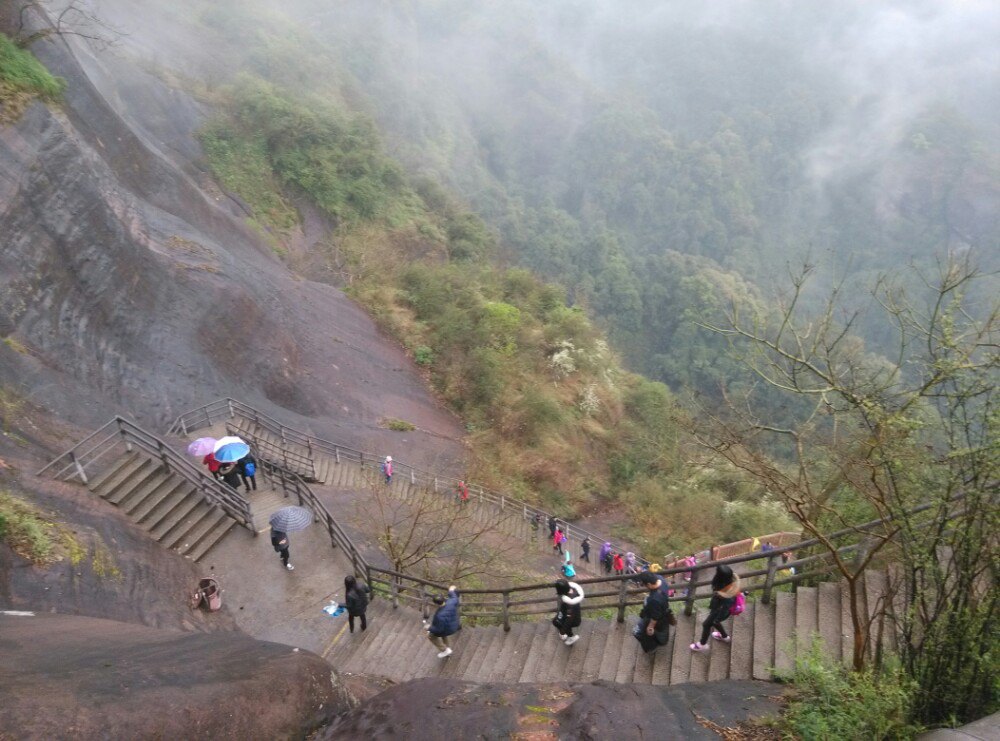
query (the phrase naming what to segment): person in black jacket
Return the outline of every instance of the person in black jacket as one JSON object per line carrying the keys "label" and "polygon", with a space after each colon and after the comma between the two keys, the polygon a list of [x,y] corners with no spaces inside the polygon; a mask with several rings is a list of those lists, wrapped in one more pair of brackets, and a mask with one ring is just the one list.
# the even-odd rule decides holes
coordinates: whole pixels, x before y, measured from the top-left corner
{"label": "person in black jacket", "polygon": [[289,541],[286,533],[276,530],[272,528],[271,533],[271,542],[274,549],[279,555],[286,569],[290,571],[294,570],[294,566],[289,562],[290,555],[289,548]]}
{"label": "person in black jacket", "polygon": [[223,481],[233,489],[238,491],[241,481],[241,476],[240,471],[236,463],[227,463],[220,466],[218,471]]}
{"label": "person in black jacket", "polygon": [[640,574],[639,580],[649,591],[640,614],[640,622],[634,634],[646,654],[655,650],[660,646],[667,644],[669,640],[669,626],[675,621],[669,603],[668,588],[660,575],[648,571]]}
{"label": "person in black jacket", "polygon": [[554,585],[558,596],[557,613],[552,622],[559,632],[561,640],[569,647],[579,640],[580,636],[573,634],[573,628],[579,627],[582,621],[580,604],[584,597],[584,592],[578,584],[564,579],[558,579]]}
{"label": "person in black jacket", "polygon": [[354,575],[347,575],[345,579],[345,605],[347,610],[350,633],[354,633],[355,617],[359,617],[361,631],[365,631],[367,626],[366,613],[368,602],[368,594],[370,590],[367,585],[358,583]]}

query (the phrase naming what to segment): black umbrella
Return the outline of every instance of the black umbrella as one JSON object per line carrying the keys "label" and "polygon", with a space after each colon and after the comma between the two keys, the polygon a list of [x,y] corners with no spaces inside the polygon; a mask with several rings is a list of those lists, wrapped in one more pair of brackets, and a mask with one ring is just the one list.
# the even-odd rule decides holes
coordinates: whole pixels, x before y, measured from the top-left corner
{"label": "black umbrella", "polygon": [[306,529],[313,521],[313,515],[308,509],[297,506],[287,506],[276,511],[269,519],[269,523],[273,529],[284,533],[300,531]]}

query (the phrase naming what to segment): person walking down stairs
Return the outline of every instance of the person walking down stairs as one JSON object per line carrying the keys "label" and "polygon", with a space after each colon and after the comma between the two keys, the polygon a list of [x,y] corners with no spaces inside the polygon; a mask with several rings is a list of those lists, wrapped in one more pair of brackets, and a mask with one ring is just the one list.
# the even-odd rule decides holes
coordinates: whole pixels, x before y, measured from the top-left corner
{"label": "person walking down stairs", "polygon": [[553,550],[558,552],[560,556],[564,554],[563,548],[563,544],[566,540],[566,536],[563,530],[559,527],[557,527],[553,536]]}
{"label": "person walking down stairs", "polygon": [[367,627],[366,612],[368,604],[368,594],[370,590],[366,583],[358,584],[354,575],[347,575],[345,579],[345,603],[348,615],[349,631],[354,634],[355,621],[356,617],[360,618],[360,631],[365,631]]}
{"label": "person walking down stairs", "polygon": [[223,481],[234,490],[238,490],[241,483],[241,474],[237,463],[228,463],[220,465],[218,472]]}
{"label": "person walking down stairs", "polygon": [[581,544],[581,560],[590,563],[590,559],[589,557],[591,545],[590,543],[589,536],[585,536]]}
{"label": "person walking down stairs", "polygon": [[709,606],[709,613],[703,624],[702,634],[700,640],[690,645],[691,651],[700,651],[707,650],[709,635],[714,639],[727,643],[731,643],[731,638],[726,631],[723,622],[730,617],[733,608],[741,591],[739,576],[728,566],[722,565],[717,567],[712,583],[713,594]]}
{"label": "person walking down stairs", "polygon": [[286,569],[290,571],[294,570],[294,566],[289,562],[290,556],[288,534],[271,528],[271,543],[274,549],[279,555]]}
{"label": "person walking down stairs", "polygon": [[644,653],[649,653],[669,642],[669,627],[676,624],[676,619],[670,607],[668,588],[661,575],[648,571],[638,575],[638,581],[649,590],[640,613],[640,622],[634,633]]}
{"label": "person walking down stairs", "polygon": [[581,609],[580,605],[584,598],[584,592],[578,584],[564,579],[560,579],[555,582],[555,587],[558,601],[557,606],[557,613],[552,622],[559,632],[561,638],[568,647],[579,640],[580,636],[573,633],[573,628],[579,627],[582,621]]}
{"label": "person walking down stairs", "polygon": [[393,466],[392,457],[387,455],[381,467],[382,472],[385,477],[385,482],[387,485],[391,483],[393,472]]}
{"label": "person walking down stairs", "polygon": [[459,610],[460,599],[456,588],[453,584],[449,589],[447,598],[436,594],[433,601],[438,607],[429,625],[424,621],[428,634],[429,640],[439,649],[438,658],[445,658],[451,655],[453,651],[449,645],[448,637],[461,630]]}

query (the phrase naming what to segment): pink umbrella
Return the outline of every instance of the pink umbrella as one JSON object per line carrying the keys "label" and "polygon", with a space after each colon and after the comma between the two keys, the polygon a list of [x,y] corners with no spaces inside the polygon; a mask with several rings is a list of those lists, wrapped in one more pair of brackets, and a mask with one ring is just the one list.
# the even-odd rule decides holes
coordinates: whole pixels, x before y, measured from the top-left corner
{"label": "pink umbrella", "polygon": [[197,457],[202,457],[214,451],[217,442],[215,438],[207,437],[202,437],[190,443],[187,448],[187,454]]}

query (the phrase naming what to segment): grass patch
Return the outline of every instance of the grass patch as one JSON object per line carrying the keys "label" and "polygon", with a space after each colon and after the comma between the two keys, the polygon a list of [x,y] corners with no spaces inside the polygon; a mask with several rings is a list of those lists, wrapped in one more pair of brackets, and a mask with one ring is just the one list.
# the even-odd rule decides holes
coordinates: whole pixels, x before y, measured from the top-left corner
{"label": "grass patch", "polygon": [[41,512],[29,504],[6,493],[0,493],[0,538],[10,546],[14,552],[36,564],[43,565],[59,560],[57,549],[57,541],[54,535],[55,526],[43,518]]}
{"label": "grass patch", "polygon": [[15,120],[33,98],[38,97],[52,101],[61,95],[65,87],[65,83],[62,79],[54,77],[30,52],[17,46],[9,37],[0,32],[0,123]]}
{"label": "grass patch", "polygon": [[389,418],[382,421],[382,426],[387,429],[394,431],[407,432],[415,430],[417,428],[412,423],[402,420],[394,418]]}

